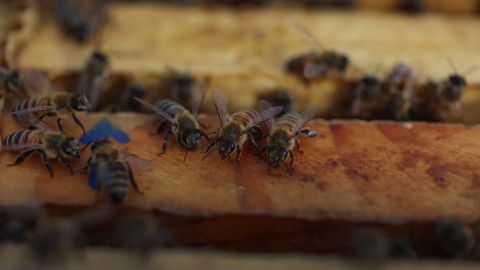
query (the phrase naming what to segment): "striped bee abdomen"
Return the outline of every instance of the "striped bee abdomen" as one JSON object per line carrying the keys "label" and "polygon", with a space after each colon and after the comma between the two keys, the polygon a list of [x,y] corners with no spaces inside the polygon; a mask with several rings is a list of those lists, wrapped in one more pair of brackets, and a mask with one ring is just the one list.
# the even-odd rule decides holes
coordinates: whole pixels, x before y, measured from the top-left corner
{"label": "striped bee abdomen", "polygon": [[288,112],[277,120],[276,125],[277,126],[286,126],[292,129],[301,118],[301,116],[299,113],[295,112]]}
{"label": "striped bee abdomen", "polygon": [[6,150],[21,150],[23,145],[24,146],[28,147],[28,145],[39,144],[41,144],[40,140],[42,133],[42,131],[38,130],[22,130],[24,131],[20,131],[14,132],[4,138],[2,144],[2,148]]}
{"label": "striped bee abdomen", "polygon": [[184,112],[188,112],[188,110],[186,108],[179,104],[171,100],[165,99],[161,100],[159,100],[155,105],[161,110],[162,110],[167,113],[171,116],[174,117],[176,114]]}
{"label": "striped bee abdomen", "polygon": [[242,109],[233,114],[231,117],[233,121],[238,121],[242,123],[244,127],[251,123],[255,122],[255,120],[259,117],[259,113],[257,110],[253,109]]}
{"label": "striped bee abdomen", "polygon": [[[17,112],[29,109],[31,108],[47,106],[52,106],[52,98],[48,96],[44,96],[46,97],[41,97],[31,98],[24,100],[19,104],[17,106],[13,111],[13,112]],[[20,114],[13,114],[13,115],[17,120],[25,122],[30,121],[30,114],[22,113]],[[37,116],[39,116],[45,112],[34,112],[33,114]]]}
{"label": "striped bee abdomen", "polygon": [[122,201],[126,195],[128,191],[129,178],[129,174],[127,166],[123,162],[115,161],[108,162],[100,162],[97,173],[98,179],[102,184],[105,189],[113,201],[117,203]]}

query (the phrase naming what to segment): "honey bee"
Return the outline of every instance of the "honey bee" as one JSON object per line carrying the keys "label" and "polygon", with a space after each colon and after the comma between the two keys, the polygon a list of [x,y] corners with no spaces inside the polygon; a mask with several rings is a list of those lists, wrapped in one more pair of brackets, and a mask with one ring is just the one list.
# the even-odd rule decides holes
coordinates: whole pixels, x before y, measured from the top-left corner
{"label": "honey bee", "polygon": [[63,132],[47,130],[24,130],[15,132],[5,137],[3,140],[2,150],[20,152],[14,163],[6,166],[16,166],[20,164],[29,157],[36,153],[38,153],[42,159],[44,164],[49,171],[53,178],[53,169],[49,161],[51,159],[60,159],[63,164],[69,168],[71,175],[74,175],[68,159],[80,157],[80,151],[77,140]]}
{"label": "honey bee", "polygon": [[85,95],[79,94],[79,95],[62,92],[58,92],[50,95],[29,98],[21,102],[12,112],[13,116],[22,123],[26,124],[30,124],[30,128],[36,128],[38,125],[43,123],[43,118],[46,116],[55,116],[57,119],[57,125],[60,131],[64,131],[62,124],[62,119],[66,118],[69,113],[74,121],[82,130],[85,134],[85,128],[75,114],[75,111],[88,111],[91,107],[89,101]]}
{"label": "honey bee", "polygon": [[195,150],[198,146],[202,136],[209,140],[207,134],[200,129],[200,125],[197,119],[198,112],[206,91],[206,84],[197,91],[193,92],[192,103],[192,108],[191,112],[181,105],[171,100],[166,99],[160,100],[154,105],[147,102],[139,98],[135,97],[138,102],[145,107],[159,114],[161,118],[163,118],[157,130],[159,132],[167,128],[162,145],[162,154],[166,152],[169,136],[174,135],[177,142],[186,149],[184,160],[185,160],[188,152]]}
{"label": "honey bee", "polygon": [[351,105],[350,113],[351,117],[363,119],[372,119],[377,115],[380,110],[379,106],[382,101],[382,83],[375,75],[371,74],[365,74],[362,78],[358,84],[355,88],[353,94],[353,101]]}
{"label": "honey bee", "polygon": [[386,99],[384,103],[384,116],[389,119],[398,120],[406,120],[410,118],[413,102],[413,93],[416,83],[416,78],[410,66],[403,61],[395,66],[387,77],[384,90]]}
{"label": "honey bee", "polygon": [[475,235],[472,229],[462,224],[458,223],[448,220],[441,220],[436,226],[434,234],[434,239],[440,250],[443,256],[454,257],[458,258],[469,254],[472,250],[475,245]]}
{"label": "honey bee", "polygon": [[438,121],[460,121],[462,109],[461,98],[467,83],[466,76],[474,72],[478,69],[478,66],[473,66],[464,72],[460,73],[451,59],[448,59],[450,65],[454,72],[441,82],[430,81],[420,90],[418,96],[419,102],[418,108],[421,112],[421,120]]}
{"label": "honey bee", "polygon": [[77,94],[83,94],[87,97],[91,104],[92,109],[96,109],[98,104],[101,90],[100,89],[106,78],[106,70],[108,69],[109,63],[108,57],[103,53],[99,51],[94,51],[88,60],[83,73],[80,79],[76,93]]}
{"label": "honey bee", "polygon": [[[288,155],[290,158],[290,165],[289,169],[293,168],[294,158],[293,148],[296,145],[298,151],[301,152],[300,146],[299,135],[303,135],[311,138],[317,136],[317,132],[308,128],[304,127],[308,121],[310,121],[315,115],[319,108],[313,108],[303,114],[300,114],[296,112],[288,112],[275,121],[271,120],[266,123],[269,132],[267,140],[267,145],[260,151],[262,152],[266,151],[270,166],[277,167],[284,163]],[[271,104],[264,100],[259,100],[259,106],[262,111],[266,111],[272,108]]]}
{"label": "honey bee", "polygon": [[254,109],[243,109],[231,115],[228,112],[227,106],[228,100],[224,94],[218,90],[215,90],[213,96],[214,102],[220,122],[221,127],[217,133],[216,138],[210,143],[205,151],[206,154],[204,158],[211,152],[210,150],[215,144],[218,153],[222,159],[227,157],[231,160],[230,154],[236,149],[236,161],[239,161],[244,143],[249,139],[258,151],[258,145],[255,140],[252,129],[274,117],[282,111],[282,107],[271,107],[261,113]]}
{"label": "honey bee", "polygon": [[92,35],[98,27],[104,20],[106,7],[108,2],[104,0],[100,1],[95,1],[88,14],[85,13],[80,6],[76,4],[74,0],[54,0],[53,4],[53,8],[60,24],[66,33],[74,38],[76,41],[81,43],[87,41]]}
{"label": "honey bee", "polygon": [[292,109],[293,102],[292,97],[289,92],[284,89],[280,88],[276,88],[263,95],[260,96],[259,99],[264,99],[271,103],[272,105],[276,106],[280,106],[283,108],[279,115],[280,116],[284,114]]}
{"label": "honey bee", "polygon": [[414,258],[417,256],[416,252],[409,243],[402,239],[390,237],[380,232],[374,231],[360,231],[354,233],[351,247],[354,255],[363,258],[363,259],[378,260],[386,259],[390,257],[397,258]]}
{"label": "honey bee", "polygon": [[[296,75],[301,78],[307,83],[308,83],[315,79],[324,77],[331,74],[341,75],[345,72],[349,65],[349,59],[346,55],[330,50],[323,50],[323,52],[311,52],[298,55],[287,61],[286,67],[286,71]],[[318,40],[314,37],[312,33],[302,25],[298,23],[293,24],[299,32],[303,34],[303,36],[309,40],[319,48],[323,47]]]}
{"label": "honey bee", "polygon": [[127,195],[129,182],[131,182],[136,191],[140,192],[133,175],[132,170],[128,162],[118,148],[110,142],[109,137],[113,137],[117,141],[124,144],[129,142],[129,136],[119,129],[115,127],[106,119],[102,119],[92,128],[80,138],[80,142],[85,145],[91,144],[91,156],[88,161],[86,168],[89,173],[88,182],[90,187],[98,191],[101,186],[105,189],[114,203],[121,203]]}

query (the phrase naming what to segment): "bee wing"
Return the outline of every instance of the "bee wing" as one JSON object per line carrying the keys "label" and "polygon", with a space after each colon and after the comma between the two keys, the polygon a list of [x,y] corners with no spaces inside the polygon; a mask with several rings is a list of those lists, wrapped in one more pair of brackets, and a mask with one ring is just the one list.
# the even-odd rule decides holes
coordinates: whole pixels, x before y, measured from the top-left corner
{"label": "bee wing", "polygon": [[202,103],[206,93],[209,85],[209,79],[205,79],[201,81],[199,86],[197,90],[192,92],[192,113],[195,118],[198,114],[200,107],[201,103]]}
{"label": "bee wing", "polygon": [[260,116],[256,119],[256,121],[250,124],[245,128],[245,132],[246,132],[250,129],[263,123],[273,118],[280,113],[283,109],[283,107],[279,106],[275,106],[264,111],[260,112]]}
{"label": "bee wing", "polygon": [[123,157],[127,163],[128,163],[132,170],[133,171],[141,172],[145,172],[152,171],[153,167],[151,161],[140,157],[138,155],[124,151],[123,152]]}
{"label": "bee wing", "polygon": [[217,89],[214,90],[213,96],[214,104],[222,126],[227,122],[230,117],[227,106],[228,102],[228,98],[221,91]]}
{"label": "bee wing", "polygon": [[293,133],[294,134],[295,134],[308,122],[315,116],[318,111],[319,107],[315,107],[303,113],[300,120],[298,121],[292,131]]}
{"label": "bee wing", "polygon": [[27,143],[28,144],[14,145],[1,145],[1,148],[4,149],[11,151],[25,151],[37,149],[44,149],[45,147],[45,146],[41,144],[37,144]]}
{"label": "bee wing", "polygon": [[327,68],[325,65],[321,64],[317,64],[307,63],[305,66],[303,73],[303,75],[304,77],[312,79],[316,77],[320,76],[326,72]]}
{"label": "bee wing", "polygon": [[38,70],[32,69],[28,69],[21,72],[21,78],[26,93],[29,97],[45,95],[51,93],[53,90],[58,92],[58,88],[54,86],[45,74]]}
{"label": "bee wing", "polygon": [[[269,109],[273,108],[273,105],[269,103],[269,102],[264,99],[260,99],[258,103],[259,108],[261,113]],[[274,124],[274,121],[273,116],[272,118],[265,121],[266,126],[269,132],[271,130]]]}
{"label": "bee wing", "polygon": [[28,109],[19,110],[11,112],[11,114],[18,115],[31,113],[43,111],[55,111],[56,109],[56,107],[54,106],[34,106],[36,107],[26,108]]}
{"label": "bee wing", "polygon": [[89,167],[88,184],[90,188],[97,190],[100,188],[100,184],[97,178],[97,165],[95,164],[90,164]]}
{"label": "bee wing", "polygon": [[157,113],[163,118],[173,125],[176,125],[175,121],[172,117],[162,110],[152,104],[149,103],[137,97],[134,97],[136,101],[137,101],[142,105],[145,107],[150,109]]}
{"label": "bee wing", "polygon": [[87,132],[80,138],[80,142],[85,145],[97,141],[107,140],[110,136],[120,143],[125,144],[129,142],[129,136],[124,132],[118,128],[113,125],[108,119],[104,118],[99,121],[96,125]]}

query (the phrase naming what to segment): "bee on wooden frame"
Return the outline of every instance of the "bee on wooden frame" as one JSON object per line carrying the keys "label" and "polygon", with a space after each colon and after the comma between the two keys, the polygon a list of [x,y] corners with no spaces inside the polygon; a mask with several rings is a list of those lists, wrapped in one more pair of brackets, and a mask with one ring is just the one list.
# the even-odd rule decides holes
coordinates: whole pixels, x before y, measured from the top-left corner
{"label": "bee on wooden frame", "polygon": [[205,151],[206,155],[203,157],[206,158],[213,150],[212,146],[216,146],[217,151],[222,160],[227,157],[232,161],[230,154],[236,149],[236,161],[239,161],[244,143],[249,139],[257,150],[259,148],[252,132],[257,126],[273,118],[282,111],[282,107],[272,107],[265,110],[260,113],[254,109],[242,109],[230,115],[227,108],[228,100],[224,94],[218,90],[215,90],[213,96],[214,102],[220,122],[220,128],[217,132],[216,137],[208,146]]}
{"label": "bee on wooden frame", "polygon": [[372,119],[378,116],[378,115],[381,110],[381,106],[383,101],[382,82],[378,79],[376,75],[370,73],[366,73],[357,84],[353,90],[353,100],[351,104],[350,111],[350,116],[354,118],[367,119]]}
{"label": "bee on wooden frame", "polygon": [[109,137],[113,138],[118,142],[124,144],[129,143],[129,138],[127,134],[114,126],[107,119],[103,119],[80,138],[80,142],[85,145],[91,145],[91,157],[89,158],[85,169],[89,172],[88,183],[91,188],[97,190],[103,187],[111,199],[113,203],[121,203],[127,195],[129,182],[131,183],[135,190],[139,192],[139,188],[136,182],[131,168],[123,153],[114,145],[110,142]]}
{"label": "bee on wooden frame", "polygon": [[53,169],[49,161],[52,159],[60,159],[63,164],[67,167],[73,176],[73,171],[69,163],[70,158],[80,158],[80,151],[77,140],[61,131],[54,131],[42,129],[37,130],[26,130],[14,132],[3,139],[2,146],[2,150],[20,152],[20,154],[12,164],[8,164],[7,166],[17,166],[34,154],[39,154],[44,164],[53,178]]}
{"label": "bee on wooden frame", "polygon": [[[289,170],[293,168],[293,164],[295,160],[293,151],[295,144],[298,151],[301,152],[300,146],[299,135],[303,135],[311,138],[317,136],[317,132],[304,126],[316,115],[318,108],[313,108],[303,114],[300,114],[292,111],[285,114],[276,120],[270,119],[266,123],[268,132],[267,145],[260,152],[266,152],[270,166],[274,167],[278,167],[284,163],[288,156],[290,157],[290,167],[286,166]],[[266,111],[271,110],[272,106],[271,104],[264,100],[259,100],[259,106],[261,111]]]}
{"label": "bee on wooden frame", "polygon": [[[46,95],[42,95],[34,97],[28,98],[19,103],[16,108],[12,112],[13,116],[23,124],[25,125],[29,125],[30,128],[34,128],[41,123],[43,123],[43,118],[47,116],[55,116],[57,120],[57,125],[60,131],[63,131],[62,120],[66,118],[69,114],[73,119],[74,121],[82,130],[84,134],[85,132],[83,125],[77,117],[75,113],[77,111],[81,112],[90,110],[91,106],[89,101],[86,96],[82,93],[73,94],[65,92],[56,92],[52,90],[53,93]],[[53,89],[48,80],[42,82],[47,83],[47,85],[38,87],[48,89]]]}
{"label": "bee on wooden frame", "polygon": [[155,105],[151,104],[144,100],[137,98],[135,98],[141,105],[157,113],[163,119],[157,129],[157,133],[166,129],[166,130],[162,146],[162,150],[161,154],[165,153],[168,145],[168,139],[170,135],[174,135],[178,144],[179,144],[186,149],[184,160],[185,162],[188,151],[196,150],[200,142],[201,137],[203,137],[208,141],[209,139],[206,133],[201,130],[197,117],[200,107],[207,89],[207,85],[205,83],[199,90],[192,93],[192,109],[189,111],[181,105],[171,100],[167,99],[159,100]]}
{"label": "bee on wooden frame", "polygon": [[440,82],[430,81],[423,87],[419,89],[417,110],[420,112],[420,119],[432,121],[459,121],[461,117],[462,109],[461,97],[467,84],[466,77],[476,71],[480,66],[475,65],[465,71],[460,73],[452,60],[449,58],[448,60],[453,72],[446,78]]}
{"label": "bee on wooden frame", "polygon": [[102,87],[106,79],[108,74],[107,70],[109,66],[109,60],[107,55],[99,51],[94,51],[91,55],[87,62],[77,87],[76,94],[82,93],[87,97],[90,102],[92,108],[94,111],[99,103],[100,94],[101,96]]}
{"label": "bee on wooden frame", "polygon": [[294,57],[287,61],[286,66],[286,71],[295,75],[302,79],[306,84],[316,79],[332,75],[336,76],[341,75],[345,72],[348,67],[350,62],[348,57],[345,55],[332,50],[324,50],[323,47],[313,34],[300,23],[295,23],[294,26],[302,35],[322,50],[322,52],[314,52],[304,53]]}
{"label": "bee on wooden frame", "polygon": [[455,222],[450,220],[442,220],[436,224],[436,225],[433,237],[435,242],[440,250],[441,255],[449,257],[457,258],[465,256],[470,254],[474,247],[476,242],[475,237],[473,230],[469,227],[460,223]]}
{"label": "bee on wooden frame", "polygon": [[387,77],[384,85],[385,99],[383,112],[383,116],[388,119],[399,120],[406,120],[410,119],[413,102],[413,95],[416,84],[416,78],[410,66],[406,62],[401,62],[393,67],[393,69]]}

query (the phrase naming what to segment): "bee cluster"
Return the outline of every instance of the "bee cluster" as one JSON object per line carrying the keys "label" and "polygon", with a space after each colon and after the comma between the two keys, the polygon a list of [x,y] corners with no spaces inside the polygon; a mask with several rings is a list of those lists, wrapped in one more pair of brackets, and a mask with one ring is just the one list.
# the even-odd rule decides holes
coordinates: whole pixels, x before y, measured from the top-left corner
{"label": "bee cluster", "polygon": [[[114,142],[126,145],[130,140],[129,135],[105,119],[86,130],[75,112],[108,111],[152,111],[159,117],[157,132],[164,132],[160,154],[166,154],[170,137],[185,151],[184,162],[189,151],[197,151],[205,140],[202,161],[214,152],[235,164],[240,161],[246,143],[250,143],[259,155],[264,154],[270,169],[284,166],[292,173],[295,158],[294,149],[302,153],[300,136],[312,138],[317,136],[317,132],[307,127],[308,122],[316,116],[318,107],[311,108],[300,113],[293,110],[295,101],[286,89],[279,87],[258,98],[258,109],[246,108],[231,113],[228,109],[228,98],[218,89],[213,90],[213,102],[219,121],[219,129],[213,132],[206,130],[198,119],[201,105],[210,86],[210,78],[199,80],[187,71],[180,72],[170,69],[161,80],[160,93],[153,93],[141,82],[122,77],[120,84],[126,88],[110,97],[105,88],[110,81],[109,58],[98,50],[91,55],[71,92],[59,91],[42,72],[31,70],[0,69],[0,79],[3,96],[15,101],[7,104],[13,117],[27,129],[3,135],[2,150],[20,153],[11,166],[16,166],[35,154],[39,156],[53,178],[52,160],[59,160],[74,174],[70,161],[79,158],[85,148],[90,147],[90,157],[81,171],[88,174],[88,185],[95,190],[104,189],[114,204],[123,203],[131,185],[136,192],[142,193],[129,163],[133,155],[122,152]],[[465,79],[476,67],[460,73],[452,62],[450,63],[454,72],[443,80],[419,83],[417,76],[408,64],[403,62],[393,67],[384,79],[369,73],[349,84],[351,95],[346,111],[347,117],[370,120],[374,119],[444,121],[459,121],[461,116],[461,98],[467,84]],[[284,68],[286,72],[295,76],[306,85],[313,85],[316,81],[333,78],[344,79],[344,74],[352,66],[348,56],[332,49],[300,54],[286,61]],[[41,260],[58,255],[73,248],[80,237],[81,218],[55,220],[47,219],[38,221],[30,238],[32,251]],[[126,220],[120,224],[113,245],[131,247],[143,254],[160,245],[173,245],[174,241],[152,216]],[[362,233],[353,238],[351,252],[357,256],[376,260],[388,257],[415,257],[423,256],[405,241],[373,233]],[[475,233],[471,228],[449,221],[442,221],[436,228],[433,237],[444,257],[468,257],[474,251]],[[54,1],[59,21],[63,29],[80,42],[87,40],[95,30],[98,21],[85,19],[70,1]],[[24,224],[5,223],[3,239],[24,241],[27,237],[21,233]],[[69,117],[84,133],[78,140],[66,133],[62,123]],[[321,5],[326,2],[333,5],[354,5],[354,1],[302,1],[312,5]],[[408,11],[422,10],[421,1],[402,1]],[[298,30],[311,40],[318,44],[305,27],[297,25]],[[48,117],[55,119],[56,130],[46,123]]]}

